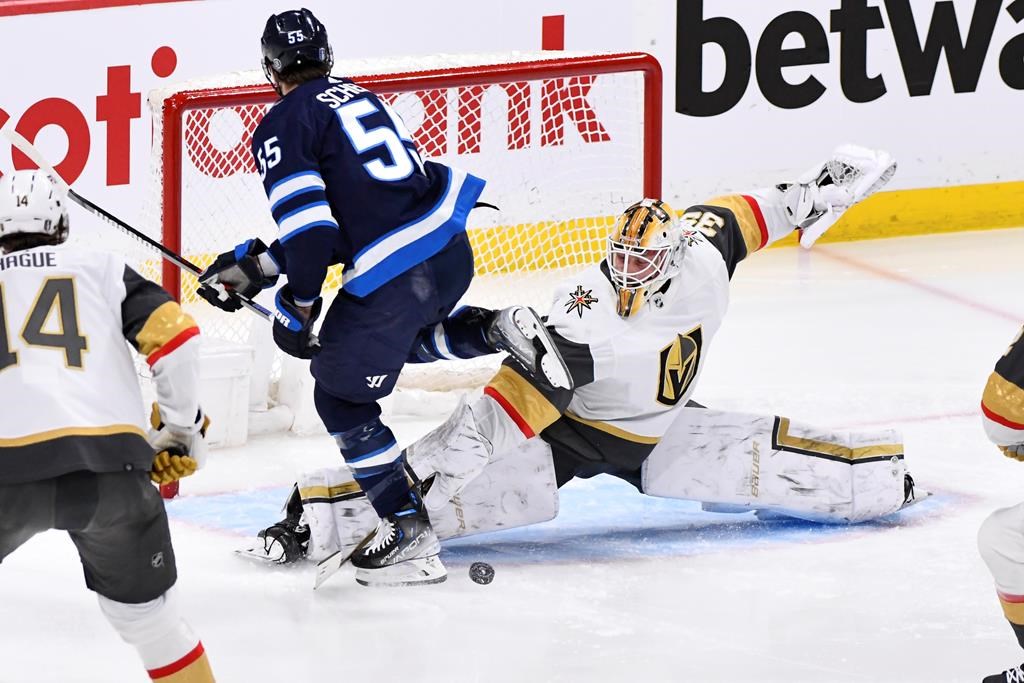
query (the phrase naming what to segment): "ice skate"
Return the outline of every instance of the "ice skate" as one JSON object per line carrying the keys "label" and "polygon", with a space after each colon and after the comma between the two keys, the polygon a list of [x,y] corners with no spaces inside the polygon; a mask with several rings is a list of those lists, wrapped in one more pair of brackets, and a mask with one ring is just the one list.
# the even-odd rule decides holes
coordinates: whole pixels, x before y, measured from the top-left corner
{"label": "ice skate", "polygon": [[556,388],[573,389],[573,383],[568,370],[550,334],[536,313],[527,306],[513,306],[498,311],[486,330],[485,335],[490,344],[509,353],[517,362],[533,376],[543,375],[547,382]]}
{"label": "ice skate", "polygon": [[290,564],[306,557],[311,534],[309,527],[301,523],[302,509],[298,488],[294,487],[285,506],[286,518],[260,531],[254,544],[248,547],[236,550],[236,553],[247,558],[274,564]]}
{"label": "ice skate", "polygon": [[1013,667],[1000,673],[987,676],[982,680],[982,683],[1024,683],[1024,664]]}
{"label": "ice skate", "polygon": [[273,564],[289,564],[305,558],[310,537],[310,531],[307,526],[293,523],[287,520],[282,521],[260,531],[255,544],[249,547],[237,550],[237,554],[248,558]]}
{"label": "ice skate", "polygon": [[[904,476],[904,501],[901,510],[923,501],[932,495],[932,493],[917,487],[913,478],[908,472]],[[1024,678],[1021,682],[1024,683]]]}
{"label": "ice skate", "polygon": [[363,586],[395,586],[440,583],[446,579],[447,571],[438,558],[440,544],[432,528],[421,498],[416,491],[411,491],[409,503],[398,511],[380,520],[374,534],[366,539],[352,554],[351,562],[356,568],[355,580]]}

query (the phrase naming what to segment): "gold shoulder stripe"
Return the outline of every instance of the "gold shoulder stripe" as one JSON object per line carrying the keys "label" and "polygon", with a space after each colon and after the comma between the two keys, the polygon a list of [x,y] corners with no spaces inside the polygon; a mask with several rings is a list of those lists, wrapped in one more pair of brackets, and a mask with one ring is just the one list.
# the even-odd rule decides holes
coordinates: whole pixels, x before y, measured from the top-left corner
{"label": "gold shoulder stripe", "polygon": [[777,418],[775,432],[773,436],[773,447],[784,450],[795,451],[810,455],[853,462],[876,458],[886,458],[896,456],[902,456],[904,452],[903,444],[884,444],[851,448],[843,445],[822,440],[789,435],[790,422],[789,418]]}
{"label": "gold shoulder stripe", "polygon": [[186,330],[197,327],[195,320],[181,309],[176,302],[168,301],[157,308],[151,313],[136,337],[136,343],[141,354],[148,357]]}
{"label": "gold shoulder stripe", "polygon": [[77,436],[85,437],[108,436],[120,434],[134,434],[145,438],[145,432],[137,426],[128,424],[116,424],[107,426],[95,427],[71,427],[36,433],[21,437],[0,439],[0,448],[21,447],[40,443],[66,437]]}
{"label": "gold shoulder stripe", "polygon": [[740,195],[727,195],[715,197],[709,200],[705,204],[727,208],[734,214],[743,239],[746,246],[748,255],[752,254],[760,249],[763,243],[761,227],[749,203]]}
{"label": "gold shoulder stripe", "polygon": [[[560,418],[559,410],[535,387],[521,375],[507,366],[502,366],[488,384],[488,388],[498,393],[526,424],[533,433],[537,434]],[[511,415],[512,419],[516,420],[517,415]]]}
{"label": "gold shoulder stripe", "polygon": [[983,395],[982,402],[986,415],[1005,426],[1019,429],[1024,423],[1024,389],[1005,379],[998,372],[993,372],[988,379]]}
{"label": "gold shoulder stripe", "polygon": [[652,437],[636,434],[625,430],[606,422],[585,419],[573,413],[566,411],[565,416],[579,423],[583,424],[621,439],[636,443],[648,445],[657,445],[660,441],[660,437]]}

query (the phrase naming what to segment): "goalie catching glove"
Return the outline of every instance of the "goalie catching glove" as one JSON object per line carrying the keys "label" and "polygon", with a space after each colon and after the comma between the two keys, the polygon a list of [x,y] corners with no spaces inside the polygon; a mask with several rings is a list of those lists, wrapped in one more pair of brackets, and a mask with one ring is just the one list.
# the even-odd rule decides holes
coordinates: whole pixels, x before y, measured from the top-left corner
{"label": "goalie catching glove", "polygon": [[794,226],[802,230],[800,245],[807,249],[837,221],[848,208],[865,199],[885,186],[895,173],[897,164],[890,154],[881,150],[874,150],[853,145],[843,145],[835,149],[827,160],[806,172],[792,185],[779,187],[784,190],[785,212]]}
{"label": "goalie catching glove", "polygon": [[170,483],[192,474],[205,463],[207,451],[205,437],[211,420],[200,409],[197,413],[195,423],[189,426],[168,425],[162,419],[158,404],[154,402],[150,418],[151,428],[146,438],[156,452],[150,476],[153,482],[161,485]]}
{"label": "goalie catching glove", "polygon": [[197,294],[211,304],[228,312],[238,311],[242,306],[239,295],[247,299],[252,299],[262,290],[276,285],[280,269],[265,244],[259,238],[239,244],[234,250],[220,254],[209,267],[198,276],[200,284]]}

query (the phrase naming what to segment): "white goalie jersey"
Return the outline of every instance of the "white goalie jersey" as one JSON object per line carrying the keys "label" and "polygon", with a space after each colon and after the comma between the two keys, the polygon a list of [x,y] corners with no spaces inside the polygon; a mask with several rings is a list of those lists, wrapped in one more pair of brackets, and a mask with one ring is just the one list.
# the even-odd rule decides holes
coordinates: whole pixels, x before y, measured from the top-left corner
{"label": "white goalie jersey", "polygon": [[707,352],[728,308],[730,279],[738,263],[748,255],[794,231],[783,209],[782,193],[772,188],[743,195],[727,195],[687,209],[682,218],[683,257],[677,274],[645,295],[643,306],[623,318],[607,259],[559,285],[546,322],[574,378],[575,388],[570,397],[550,392],[529,382],[512,367],[503,367],[485,389],[485,394],[496,401],[522,432],[518,436],[501,427],[499,419],[488,428],[499,435],[494,448],[510,447],[521,438],[536,435],[562,417],[649,449],[665,434],[679,409],[686,405],[706,362]]}
{"label": "white goalie jersey", "polygon": [[549,328],[568,341],[587,345],[591,356],[593,379],[577,388],[565,413],[572,419],[599,423],[607,429],[631,435],[639,440],[656,442],[673,421],[673,408],[687,403],[705,363],[704,357],[710,343],[720,326],[729,302],[729,274],[722,253],[700,232],[686,231],[687,250],[680,274],[651,296],[648,306],[627,320],[616,313],[617,296],[609,280],[603,262],[560,284],[547,321]]}

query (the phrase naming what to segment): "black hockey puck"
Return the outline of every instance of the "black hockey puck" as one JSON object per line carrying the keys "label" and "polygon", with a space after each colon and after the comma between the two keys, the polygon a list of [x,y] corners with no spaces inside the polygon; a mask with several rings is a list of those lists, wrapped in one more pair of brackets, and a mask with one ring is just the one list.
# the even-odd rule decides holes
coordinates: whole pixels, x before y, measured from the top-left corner
{"label": "black hockey puck", "polygon": [[495,574],[493,567],[489,564],[484,562],[473,562],[469,569],[469,577],[477,584],[485,585],[491,583]]}

